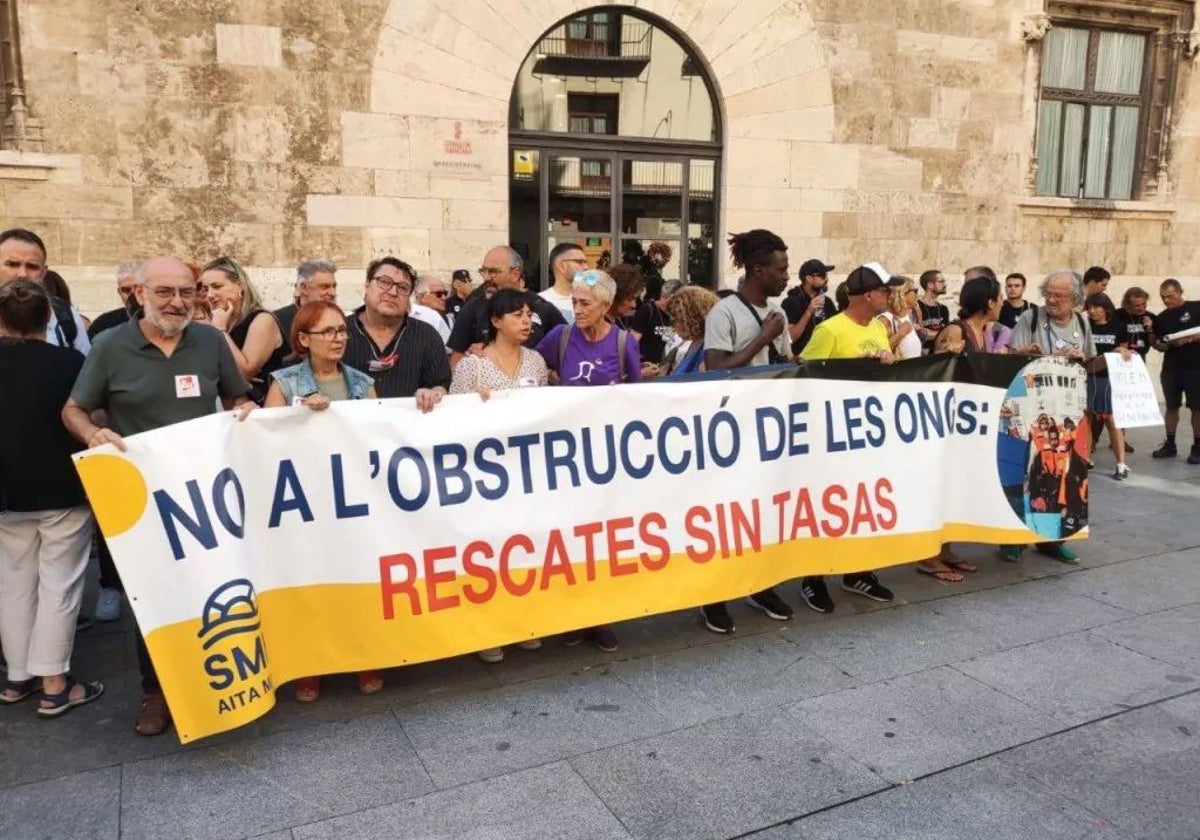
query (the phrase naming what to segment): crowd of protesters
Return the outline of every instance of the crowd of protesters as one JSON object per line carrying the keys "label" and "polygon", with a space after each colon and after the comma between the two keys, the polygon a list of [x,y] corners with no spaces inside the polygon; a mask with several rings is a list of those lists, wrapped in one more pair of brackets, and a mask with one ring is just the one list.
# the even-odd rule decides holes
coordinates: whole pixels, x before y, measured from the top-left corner
{"label": "crowd of protesters", "polygon": [[[793,289],[787,245],[774,232],[755,229],[729,238],[737,288],[720,293],[662,278],[658,259],[648,276],[638,262],[591,267],[584,249],[573,243],[558,244],[548,255],[548,287],[538,295],[529,289],[519,252],[502,244],[483,254],[477,287],[468,269],[454,270],[450,283],[392,256],[372,261],[364,274],[360,305],[348,314],[338,307],[337,265],[321,258],[298,266],[293,304],[273,312],[264,308],[255,285],[235,258],[222,255],[202,265],[166,255],[119,265],[115,280],[121,305],[89,322],[70,304],[68,284],[48,270],[46,247],[32,230],[0,232],[0,458],[0,636],[6,667],[0,705],[36,698],[36,715],[53,718],[102,695],[102,683],[74,679],[70,663],[90,554],[97,554],[101,581],[94,619],[116,621],[122,612],[121,582],[70,459],[76,451],[110,444],[123,450],[125,437],[229,409],[245,417],[256,405],[324,410],[337,400],[406,398],[428,413],[449,393],[477,393],[486,400],[494,391],[531,387],[596,387],[763,365],[855,357],[887,365],[938,353],[1016,353],[1077,359],[1087,370],[1089,427],[1095,442],[1106,428],[1116,460],[1114,480],[1127,478],[1130,447],[1114,422],[1104,354],[1161,352],[1167,438],[1152,457],[1175,458],[1180,409],[1188,405],[1194,438],[1186,461],[1200,465],[1200,303],[1185,300],[1180,282],[1168,278],[1159,288],[1163,311],[1151,314],[1149,292],[1131,287],[1117,306],[1105,292],[1110,275],[1104,268],[1052,272],[1039,287],[1040,305],[1027,300],[1026,276],[1011,272],[1003,281],[986,265],[967,268],[953,316],[942,271],[927,269],[915,281],[870,262],[853,269],[830,294],[831,266],[816,258],[802,262]],[[141,635],[136,641],[143,689],[134,729],[143,736],[164,733],[172,718]],[[949,584],[978,569],[946,545],[915,568]],[[870,570],[843,575],[842,590],[884,603],[895,597]],[[566,634],[561,641],[615,652],[620,644],[612,627],[590,627]],[[822,614],[836,609],[823,577],[805,577],[798,588],[802,604]],[[792,619],[794,609],[772,588],[750,595],[747,603],[775,621]],[[716,634],[733,633],[736,624],[724,603],[703,606],[703,625]],[[315,676],[296,681],[296,700],[317,701],[321,681]],[[1055,539],[1037,548],[1066,563],[1078,560],[1068,545]],[[383,688],[382,673],[358,673],[359,690],[369,694]],[[1063,445],[1059,430],[1043,429],[1039,439],[1046,447]],[[503,648],[478,652],[487,663],[503,660]],[[1003,546],[1003,559],[1019,560],[1022,546]]]}

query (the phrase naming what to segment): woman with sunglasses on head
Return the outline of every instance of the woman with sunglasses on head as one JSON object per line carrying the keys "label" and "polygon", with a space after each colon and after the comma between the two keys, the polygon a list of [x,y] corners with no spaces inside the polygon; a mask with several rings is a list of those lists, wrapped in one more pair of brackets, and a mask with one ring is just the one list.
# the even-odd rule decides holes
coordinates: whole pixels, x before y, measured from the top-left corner
{"label": "woman with sunglasses on head", "polygon": [[903,285],[888,289],[888,309],[879,315],[878,319],[883,322],[888,331],[890,348],[895,357],[900,360],[919,358],[922,354],[921,339],[918,331],[920,322],[919,317],[912,314],[918,303],[918,289],[912,278],[902,277]]}
{"label": "woman with sunglasses on head", "polygon": [[262,307],[259,294],[238,262],[231,257],[221,257],[203,266],[198,286],[206,289],[206,298],[212,309],[211,324],[226,333],[232,351],[240,372],[251,384],[250,398],[261,406],[265,397],[270,373],[280,368],[288,349],[279,325],[273,314]]}
{"label": "woman with sunglasses on head", "polygon": [[[325,301],[313,301],[300,307],[293,321],[289,343],[299,363],[271,372],[271,381],[263,407],[281,407],[291,405],[303,405],[315,411],[327,410],[332,401],[376,398],[372,377],[342,363],[348,336],[345,316],[335,304]],[[296,681],[295,695],[298,702],[309,703],[320,698],[320,677],[305,677]],[[377,670],[357,673],[358,689],[365,694],[377,693],[383,686],[382,674]]]}
{"label": "woman with sunglasses on head", "polygon": [[[454,370],[450,390],[451,394],[477,393],[486,401],[493,391],[544,386],[548,384],[548,370],[541,355],[523,346],[531,331],[533,315],[527,293],[513,289],[500,289],[486,302],[491,329],[487,343],[479,354],[465,356]],[[504,651],[501,646],[479,651],[476,656],[488,663],[498,663],[504,659]],[[541,639],[528,639],[518,643],[518,647],[528,650],[539,649],[542,644]]]}
{"label": "woman with sunglasses on head", "polygon": [[[642,381],[641,362],[637,342],[629,332],[619,328],[608,319],[617,291],[617,283],[605,272],[593,269],[580,272],[575,275],[572,287],[572,306],[575,317],[574,324],[552,328],[537,346],[537,351],[556,374],[560,386],[578,387],[597,386]],[[610,629],[602,626],[583,629],[564,635],[564,644],[576,645],[587,638],[605,653],[618,650],[618,640]]]}

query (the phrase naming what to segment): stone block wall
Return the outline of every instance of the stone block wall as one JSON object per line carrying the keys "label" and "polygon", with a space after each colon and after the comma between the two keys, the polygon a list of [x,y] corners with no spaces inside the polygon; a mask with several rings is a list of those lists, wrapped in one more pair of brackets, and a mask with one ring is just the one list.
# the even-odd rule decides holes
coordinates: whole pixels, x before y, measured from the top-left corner
{"label": "stone block wall", "polygon": [[[112,268],[123,259],[167,251],[202,260],[227,252],[247,263],[273,303],[287,299],[294,265],[310,256],[328,257],[342,265],[343,304],[352,305],[361,290],[361,267],[373,256],[395,252],[419,267],[440,271],[476,266],[485,249],[508,238],[508,100],[521,62],[543,33],[565,17],[597,4],[579,0],[121,0],[22,0],[20,7],[25,74],[31,107],[46,126],[46,157],[0,153],[0,202],[6,223],[35,227],[48,239],[51,264],[68,277],[85,312],[113,306]],[[789,242],[795,263],[816,255],[847,269],[876,258],[898,274],[939,267],[952,277],[976,262],[1035,276],[1057,267],[1105,264],[1119,277],[1115,289],[1178,275],[1200,297],[1200,89],[1183,70],[1173,129],[1169,186],[1157,199],[1112,210],[1083,210],[1027,195],[1034,113],[1020,22],[1043,8],[1042,0],[631,0],[632,4],[678,29],[713,71],[724,126],[721,231],[771,226]]]}

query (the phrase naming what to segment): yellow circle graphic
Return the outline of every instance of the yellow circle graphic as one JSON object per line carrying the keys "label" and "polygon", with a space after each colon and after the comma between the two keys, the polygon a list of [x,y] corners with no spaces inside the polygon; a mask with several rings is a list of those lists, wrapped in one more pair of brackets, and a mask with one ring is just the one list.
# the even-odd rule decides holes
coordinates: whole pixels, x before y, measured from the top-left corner
{"label": "yellow circle graphic", "polygon": [[132,528],[141,518],[146,508],[148,496],[147,486],[141,473],[131,462],[119,456],[107,454],[96,454],[82,458],[77,463],[77,469],[83,482],[96,519],[106,537],[114,537]]}

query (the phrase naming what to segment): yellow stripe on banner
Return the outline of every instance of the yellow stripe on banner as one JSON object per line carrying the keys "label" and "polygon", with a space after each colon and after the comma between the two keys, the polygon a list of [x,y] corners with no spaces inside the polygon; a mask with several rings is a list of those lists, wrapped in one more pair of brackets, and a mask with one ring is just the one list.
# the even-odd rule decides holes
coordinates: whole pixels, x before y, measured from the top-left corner
{"label": "yellow stripe on banner", "polygon": [[[380,584],[322,584],[261,592],[258,597],[260,626],[242,625],[203,649],[199,618],[157,628],[146,637],[183,743],[244,725],[271,710],[277,685],[305,676],[391,667],[445,658],[513,642],[736,598],[803,575],[836,574],[896,565],[934,554],[943,542],[964,541],[999,544],[1029,542],[1029,532],[949,523],[939,531],[848,539],[814,538],[767,546],[761,551],[698,563],[685,554],[674,554],[654,572],[634,558],[611,564],[607,559],[596,562],[589,582],[587,564],[572,564],[573,585],[563,569],[546,580],[540,568],[511,570],[518,587],[534,580],[527,594],[513,595],[502,587],[485,603],[469,603],[464,594],[468,587],[480,588],[478,579],[460,577],[434,584],[431,598],[441,606],[433,610],[427,580],[417,580],[413,588],[420,614],[415,614],[410,596],[401,592],[386,600]],[[384,618],[389,606],[394,617]]]}

